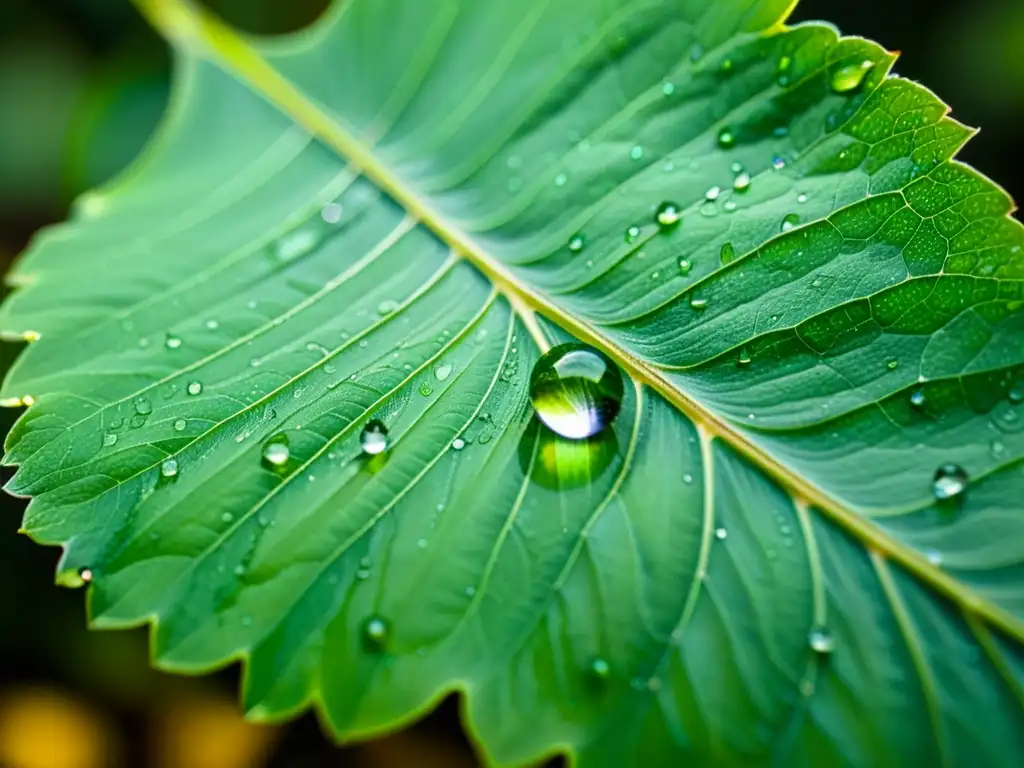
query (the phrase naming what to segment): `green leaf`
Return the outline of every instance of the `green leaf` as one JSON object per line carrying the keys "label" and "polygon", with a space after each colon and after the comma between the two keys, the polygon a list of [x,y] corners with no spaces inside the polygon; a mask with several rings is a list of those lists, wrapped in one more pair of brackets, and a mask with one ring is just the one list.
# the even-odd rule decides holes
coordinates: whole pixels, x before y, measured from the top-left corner
{"label": "green leaf", "polygon": [[[490,761],[521,765],[561,750],[585,765],[1018,765],[1024,752],[1024,409],[1024,236],[1006,194],[952,157],[970,134],[925,87],[888,75],[895,56],[819,23],[786,28],[787,0],[490,0],[346,0],[309,30],[282,39],[246,40],[181,0],[141,0],[143,9],[176,46],[176,88],[162,129],[133,171],[80,200],[72,221],[41,235],[8,278],[19,287],[0,309],[5,334],[35,339],[7,377],[2,397],[31,406],[7,439],[12,492],[33,497],[23,527],[39,542],[64,546],[58,579],[72,585],[90,577],[89,613],[99,628],[152,623],[155,663],[188,672],[244,660],[244,707],[254,719],[282,718],[314,703],[341,738],[359,738],[405,723],[453,689],[464,691],[467,725]],[[587,444],[561,441],[539,427],[528,401],[529,374],[542,349],[573,338],[604,350],[631,380],[615,427]],[[388,429],[388,451],[364,457],[359,436],[372,419]]]}

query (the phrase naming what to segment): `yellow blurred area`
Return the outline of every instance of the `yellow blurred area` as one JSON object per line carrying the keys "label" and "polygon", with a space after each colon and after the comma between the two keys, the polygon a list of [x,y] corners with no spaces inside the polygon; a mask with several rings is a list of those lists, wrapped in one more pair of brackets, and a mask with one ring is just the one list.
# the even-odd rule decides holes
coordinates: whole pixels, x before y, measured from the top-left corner
{"label": "yellow blurred area", "polygon": [[278,737],[278,728],[246,722],[240,715],[238,703],[227,698],[190,696],[176,700],[158,715],[152,764],[158,768],[247,768],[264,765]]}
{"label": "yellow blurred area", "polygon": [[108,768],[121,764],[111,725],[83,703],[63,694],[43,688],[31,688],[6,694],[0,700],[0,766],[7,768]]}

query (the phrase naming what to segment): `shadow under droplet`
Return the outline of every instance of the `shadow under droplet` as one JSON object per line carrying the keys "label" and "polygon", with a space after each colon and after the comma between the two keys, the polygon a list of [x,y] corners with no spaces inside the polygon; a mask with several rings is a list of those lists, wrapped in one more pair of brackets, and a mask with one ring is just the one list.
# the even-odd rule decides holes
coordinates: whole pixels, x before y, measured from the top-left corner
{"label": "shadow under droplet", "polygon": [[521,469],[534,483],[549,490],[562,491],[575,489],[592,483],[606,471],[620,450],[614,429],[609,428],[589,438],[577,440],[571,440],[560,436],[547,427],[534,414],[519,443],[518,454]]}

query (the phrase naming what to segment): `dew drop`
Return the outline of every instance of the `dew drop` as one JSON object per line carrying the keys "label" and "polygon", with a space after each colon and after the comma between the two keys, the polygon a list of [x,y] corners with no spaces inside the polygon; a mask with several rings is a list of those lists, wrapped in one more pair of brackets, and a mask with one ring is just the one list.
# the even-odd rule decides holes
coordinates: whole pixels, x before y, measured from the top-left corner
{"label": "dew drop", "polygon": [[831,634],[825,629],[820,628],[811,631],[808,637],[808,642],[812,650],[820,654],[828,654],[834,651],[835,647],[835,641]]}
{"label": "dew drop", "polygon": [[387,642],[390,630],[387,621],[379,616],[372,616],[365,621],[363,628],[363,639],[366,646],[372,650],[381,650]]}
{"label": "dew drop", "polygon": [[538,360],[531,374],[529,391],[531,401],[540,420],[557,434],[569,439],[582,439],[591,437],[608,427],[619,413],[624,393],[622,376],[617,366],[603,353],[580,344],[564,344],[551,349]]}
{"label": "dew drop", "polygon": [[937,567],[941,565],[943,560],[942,556],[940,552],[936,550],[928,550],[925,554],[927,561],[932,565]]}
{"label": "dew drop", "polygon": [[165,344],[166,348],[171,349],[176,349],[180,348],[182,344],[182,340],[178,337],[170,334],[168,334],[165,339]]}
{"label": "dew drop", "polygon": [[774,169],[778,171],[782,170],[786,167],[787,163],[786,159],[780,155],[774,155],[772,159],[772,165]]}
{"label": "dew drop", "polygon": [[800,218],[797,214],[791,213],[785,216],[781,225],[781,231],[784,233],[791,231],[799,224]]}
{"label": "dew drop", "polygon": [[673,83],[669,82],[665,82],[662,86],[662,91],[663,95],[667,97],[673,95],[675,91],[675,87]]}
{"label": "dew drop", "polygon": [[187,386],[186,390],[189,395],[194,396],[199,395],[202,391],[203,386],[201,382],[197,381],[191,381]]}
{"label": "dew drop", "polygon": [[709,303],[707,299],[694,297],[695,298],[691,298],[690,304],[693,309],[698,311],[702,311],[707,309]]}
{"label": "dew drop", "polygon": [[445,381],[451,374],[454,367],[450,364],[445,363],[438,366],[435,370],[435,376],[438,381]]}
{"label": "dew drop", "polygon": [[379,315],[386,316],[395,312],[400,307],[399,302],[392,299],[385,299],[379,303],[377,310]]}
{"label": "dew drop", "polygon": [[705,193],[705,199],[710,202],[714,202],[720,197],[721,193],[721,188],[718,186],[713,186],[708,189]]}
{"label": "dew drop", "polygon": [[388,446],[388,436],[387,429],[381,421],[377,420],[372,420],[364,426],[360,436],[360,443],[363,453],[369,455],[376,455],[380,454],[386,450]]}
{"label": "dew drop", "polygon": [[715,535],[716,539],[720,540],[724,540],[727,538],[728,534],[727,530],[723,527],[716,528]]}
{"label": "dew drop", "polygon": [[658,208],[655,217],[656,223],[663,232],[668,231],[679,225],[682,220],[682,213],[679,207],[675,203],[669,202],[663,202]]}
{"label": "dew drop", "polygon": [[102,442],[104,447],[110,447],[116,444],[117,440],[117,435],[112,432],[108,432],[104,434]]}
{"label": "dew drop", "polygon": [[729,149],[736,145],[736,139],[734,134],[730,128],[722,128],[717,137],[718,146],[723,149]]}
{"label": "dew drop", "polygon": [[805,204],[808,200],[808,196],[802,193],[797,196],[797,202],[800,204]]}
{"label": "dew drop", "polygon": [[455,438],[452,443],[452,450],[459,451],[465,448],[466,444],[465,440],[461,438]]}
{"label": "dew drop", "polygon": [[269,439],[264,445],[262,451],[262,458],[264,463],[272,468],[279,468],[284,466],[288,461],[290,457],[290,451],[288,439],[283,435],[278,435]]}
{"label": "dew drop", "polygon": [[948,500],[960,497],[965,492],[968,482],[968,476],[965,470],[958,465],[950,463],[942,466],[936,471],[933,481],[933,493],[936,499],[940,501]]}
{"label": "dew drop", "polygon": [[1024,403],[1024,382],[1019,382],[1011,388],[1008,394],[1008,399],[1011,404],[1016,405]]}
{"label": "dew drop", "polygon": [[638,144],[633,146],[630,151],[630,158],[637,161],[643,158],[644,154],[644,150],[642,146]]}
{"label": "dew drop", "polygon": [[891,358],[887,360],[886,366],[889,371],[895,371],[899,366],[899,360],[895,358]]}
{"label": "dew drop", "polygon": [[144,396],[140,396],[134,400],[134,407],[138,415],[149,415],[152,411],[152,404],[149,399]]}
{"label": "dew drop", "polygon": [[605,681],[611,676],[611,668],[609,662],[605,659],[601,657],[596,657],[590,662],[588,671],[593,678],[599,681]]}
{"label": "dew drop", "polygon": [[691,271],[693,266],[691,261],[684,258],[679,261],[679,270],[682,275],[688,275]]}
{"label": "dew drop", "polygon": [[917,409],[921,409],[925,407],[927,400],[924,391],[919,389],[913,392],[910,397],[910,402],[913,407]]}
{"label": "dew drop", "polygon": [[629,227],[626,231],[625,236],[625,242],[630,243],[634,242],[641,235],[641,231],[640,226],[634,225]]}
{"label": "dew drop", "polygon": [[830,81],[831,88],[834,92],[842,94],[851,92],[860,87],[868,73],[874,68],[875,64],[870,60],[864,60],[858,63],[840,67],[833,71]]}
{"label": "dew drop", "polygon": [[568,242],[568,248],[571,253],[580,253],[585,247],[585,236],[581,233],[577,233],[570,238]]}
{"label": "dew drop", "polygon": [[735,257],[735,251],[734,247],[731,243],[727,242],[722,245],[720,252],[720,261],[723,266],[731,263]]}
{"label": "dew drop", "polygon": [[310,230],[297,230],[280,239],[277,244],[275,254],[280,261],[290,261],[308,253],[316,247],[318,240],[316,233]]}
{"label": "dew drop", "polygon": [[343,206],[335,202],[331,202],[323,206],[320,213],[322,220],[326,223],[333,224],[338,223],[341,219],[343,211]]}
{"label": "dew drop", "polygon": [[162,477],[169,478],[175,477],[178,473],[178,462],[173,458],[168,458],[161,463],[160,470]]}
{"label": "dew drop", "polygon": [[563,186],[567,183],[568,179],[567,175],[564,173],[560,173],[556,175],[554,180],[554,184],[559,187]]}
{"label": "dew drop", "polygon": [[88,567],[83,567],[78,570],[78,576],[84,583],[88,583],[92,581],[94,576],[92,569]]}
{"label": "dew drop", "polygon": [[751,179],[750,174],[744,171],[735,177],[733,184],[734,189],[738,192],[745,192],[749,190],[751,183]]}
{"label": "dew drop", "polygon": [[751,357],[746,347],[741,349],[739,356],[737,360],[737,365],[741,367],[745,367],[751,363]]}

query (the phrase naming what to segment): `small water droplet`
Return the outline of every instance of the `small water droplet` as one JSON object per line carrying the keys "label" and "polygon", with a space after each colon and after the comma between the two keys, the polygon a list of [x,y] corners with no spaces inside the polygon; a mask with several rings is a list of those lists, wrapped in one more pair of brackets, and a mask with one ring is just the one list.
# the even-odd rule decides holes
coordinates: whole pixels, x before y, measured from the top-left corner
{"label": "small water droplet", "polygon": [[741,349],[738,359],[737,357],[737,365],[741,367],[745,367],[751,363],[751,357],[746,347]]}
{"label": "small water droplet", "polygon": [[205,327],[210,330],[216,330],[219,326],[219,322],[214,319],[210,319],[205,322]]}
{"label": "small water droplet", "polygon": [[635,225],[629,227],[626,231],[625,236],[625,241],[628,243],[632,243],[638,238],[639,238],[642,232],[639,226]]}
{"label": "small water droplet", "polygon": [[581,233],[577,233],[570,238],[568,242],[568,248],[571,253],[580,253],[585,247],[585,236]]}
{"label": "small water droplet", "polygon": [[683,475],[683,482],[688,485],[693,483],[693,477],[691,474],[687,473]]}
{"label": "small water droplet", "polygon": [[777,82],[782,86],[787,86],[789,83],[789,77],[788,73],[792,63],[791,57],[787,55],[780,56],[776,70]]}
{"label": "small water droplet", "polygon": [[341,204],[335,202],[331,202],[323,206],[320,214],[322,219],[325,223],[334,224],[340,222],[343,212],[343,208]]}
{"label": "small water droplet", "polygon": [[941,501],[953,499],[961,496],[966,490],[968,483],[968,476],[965,470],[958,465],[950,463],[942,466],[936,471],[933,481],[933,493],[936,499]]}
{"label": "small water droplet", "polygon": [[777,171],[782,170],[786,167],[787,163],[786,159],[780,155],[774,155],[772,159],[772,164],[773,168]]}
{"label": "small water droplet", "polygon": [[117,435],[112,432],[106,432],[103,437],[102,444],[106,447],[110,447],[116,444],[117,440]]}
{"label": "small water droplet", "polygon": [[152,405],[149,399],[144,396],[139,396],[134,401],[134,407],[137,414],[146,416],[152,412]]}
{"label": "small water droplet", "polygon": [[466,444],[465,440],[461,438],[455,438],[452,443],[452,450],[459,451],[465,448]]}
{"label": "small water droplet", "polygon": [[435,376],[438,381],[445,381],[449,377],[454,367],[450,364],[445,363],[438,366],[435,370]]}
{"label": "small water droplet", "polygon": [[363,628],[363,635],[364,643],[372,650],[381,650],[387,642],[390,630],[387,621],[379,616],[372,616],[365,621]]}
{"label": "small water droplet", "polygon": [[262,458],[264,462],[272,468],[279,468],[284,466],[288,461],[290,457],[290,451],[288,439],[283,435],[278,435],[270,438],[264,445],[262,452]]}
{"label": "small water droplet", "polygon": [[392,299],[385,299],[378,304],[377,310],[379,315],[386,316],[395,312],[400,306],[399,302]]}
{"label": "small water droplet", "polygon": [[675,163],[671,159],[667,159],[663,165],[663,172],[670,172],[674,171],[675,167]]}
{"label": "small water droplet", "polygon": [[592,677],[598,681],[605,681],[611,676],[611,668],[609,662],[605,659],[601,657],[595,657],[589,664],[588,672]]}
{"label": "small water droplet", "polygon": [[896,370],[899,366],[899,360],[896,358],[891,358],[886,361],[886,366],[888,370],[892,371]]}
{"label": "small water droplet", "polygon": [[690,260],[684,258],[679,260],[679,270],[682,275],[688,275],[691,271],[693,266]]}
{"label": "small water droplet", "polygon": [[658,208],[656,214],[655,219],[660,229],[664,232],[672,229],[679,225],[683,218],[681,210],[675,203],[669,202],[663,202]]}
{"label": "small water droplet", "polygon": [[1024,403],[1024,382],[1018,382],[1008,391],[1008,399],[1011,404],[1016,405]]}
{"label": "small water droplet", "polygon": [[851,92],[860,87],[867,75],[876,66],[872,60],[864,60],[858,63],[839,67],[833,71],[830,81],[831,87],[834,92],[842,94]]}
{"label": "small water droplet", "polygon": [[531,374],[529,392],[531,401],[540,420],[558,435],[573,440],[591,437],[608,427],[619,413],[624,393],[622,376],[617,366],[603,353],[580,344],[564,344],[549,350],[537,361]]}
{"label": "small water droplet", "polygon": [[634,145],[630,151],[630,158],[634,160],[639,160],[643,158],[644,154],[644,148],[640,145]]}
{"label": "small water droplet", "polygon": [[690,303],[691,307],[695,310],[700,311],[707,309],[709,303],[707,299],[702,298],[692,297]]}
{"label": "small water droplet", "polygon": [[663,95],[667,97],[673,95],[675,91],[675,87],[673,83],[666,81],[662,86],[662,91]]}
{"label": "small water droplet", "polygon": [[820,654],[828,654],[834,651],[835,647],[835,641],[831,634],[823,628],[819,628],[811,631],[808,637],[808,642],[812,650]]}
{"label": "small water droplet", "polygon": [[727,538],[728,534],[727,530],[723,527],[716,528],[715,535],[716,539],[720,540],[724,540]]}
{"label": "small water droplet", "polygon": [[162,477],[169,478],[175,477],[178,473],[178,462],[173,458],[168,458],[161,463],[160,470]]}
{"label": "small water droplet", "polygon": [[386,428],[382,422],[378,420],[371,420],[364,427],[360,436],[360,443],[363,453],[370,455],[376,455],[380,454],[386,450],[388,446],[388,433]]}
{"label": "small water droplet", "polygon": [[734,134],[730,128],[722,128],[717,137],[718,146],[723,149],[728,149],[734,147],[736,142],[736,139]]}
{"label": "small water droplet", "polygon": [[791,231],[799,224],[800,218],[797,214],[791,213],[785,216],[781,225],[781,231],[784,233]]}
{"label": "small water droplet", "polygon": [[751,176],[745,171],[738,174],[735,178],[733,184],[734,190],[741,193],[749,190],[751,183]]}
{"label": "small water droplet", "polygon": [[165,339],[165,344],[166,348],[171,349],[176,349],[180,348],[182,344],[182,340],[178,337],[170,334],[168,334]]}
{"label": "small water droplet", "polygon": [[187,386],[186,390],[189,395],[194,396],[198,395],[202,392],[203,386],[201,382],[197,381],[191,381]]}
{"label": "small water droplet", "polygon": [[718,186],[711,186],[705,193],[705,199],[710,202],[714,202],[720,197],[721,193],[721,188]]}
{"label": "small water droplet", "polygon": [[566,173],[559,173],[554,180],[555,185],[559,187],[564,186],[567,182],[568,179]]}
{"label": "small water droplet", "polygon": [[808,198],[809,197],[805,194],[802,193],[797,196],[797,201],[799,204],[803,204],[807,202]]}
{"label": "small water droplet", "polygon": [[78,575],[81,580],[85,583],[90,583],[93,579],[94,575],[92,570],[88,567],[83,567],[78,570]]}
{"label": "small water droplet", "polygon": [[919,389],[913,392],[910,397],[910,402],[913,407],[919,409],[924,408],[927,402],[925,392]]}
{"label": "small water droplet", "polygon": [[731,263],[735,257],[735,251],[733,245],[727,242],[722,245],[720,252],[720,261],[723,266]]}
{"label": "small water droplet", "polygon": [[815,691],[815,688],[813,680],[806,678],[800,681],[799,686],[799,691],[803,697],[809,697],[813,695]]}
{"label": "small water droplet", "polygon": [[290,261],[306,254],[313,250],[318,245],[318,236],[313,230],[301,229],[288,234],[279,240],[276,247],[276,257],[281,261]]}

